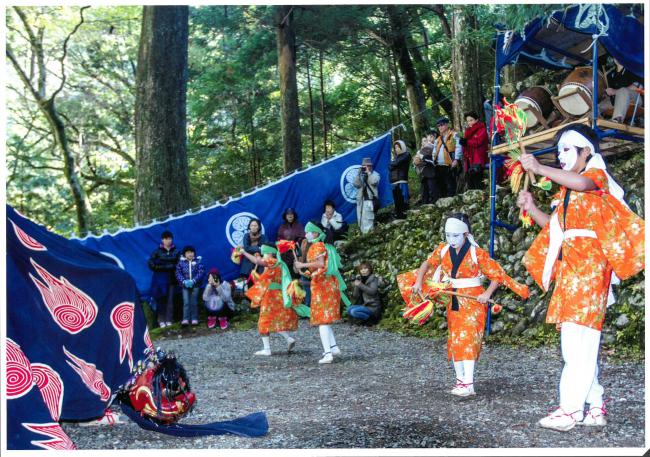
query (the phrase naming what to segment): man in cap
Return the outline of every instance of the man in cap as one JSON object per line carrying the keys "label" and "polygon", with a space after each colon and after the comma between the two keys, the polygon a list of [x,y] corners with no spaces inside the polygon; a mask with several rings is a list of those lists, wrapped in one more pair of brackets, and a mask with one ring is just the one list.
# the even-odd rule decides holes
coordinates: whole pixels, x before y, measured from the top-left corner
{"label": "man in cap", "polygon": [[449,118],[442,117],[437,120],[437,125],[439,132],[439,137],[435,140],[433,154],[433,159],[436,171],[436,185],[437,195],[434,201],[441,197],[447,197],[455,195],[455,183],[454,170],[459,164],[462,159],[462,148],[457,134],[449,124]]}
{"label": "man in cap", "polygon": [[366,157],[362,160],[362,164],[358,174],[353,181],[353,185],[359,190],[357,193],[357,219],[359,226],[361,232],[365,234],[374,227],[375,209],[374,199],[378,204],[378,184],[380,180],[380,176],[373,168],[371,159]]}

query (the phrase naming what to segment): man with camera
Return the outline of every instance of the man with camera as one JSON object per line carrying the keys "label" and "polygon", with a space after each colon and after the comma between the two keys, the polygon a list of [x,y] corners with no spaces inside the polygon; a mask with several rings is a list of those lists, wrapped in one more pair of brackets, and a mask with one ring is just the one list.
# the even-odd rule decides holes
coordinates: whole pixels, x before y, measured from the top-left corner
{"label": "man with camera", "polygon": [[357,193],[357,219],[361,233],[366,233],[372,229],[374,225],[375,213],[379,208],[378,187],[380,176],[377,172],[373,170],[372,162],[370,158],[364,158],[360,167],[358,175],[354,178],[353,185],[359,190]]}

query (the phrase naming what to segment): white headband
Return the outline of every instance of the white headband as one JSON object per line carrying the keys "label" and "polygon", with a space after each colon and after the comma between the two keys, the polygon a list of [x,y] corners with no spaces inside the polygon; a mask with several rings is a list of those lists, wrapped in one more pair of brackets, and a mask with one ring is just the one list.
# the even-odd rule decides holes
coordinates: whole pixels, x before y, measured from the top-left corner
{"label": "white headband", "polygon": [[570,145],[575,146],[579,148],[584,148],[589,146],[591,153],[596,153],[595,147],[592,142],[580,133],[574,130],[568,130],[562,134],[558,142],[558,150],[561,145]]}
{"label": "white headband", "polygon": [[447,218],[445,225],[445,232],[460,234],[469,233],[469,228],[467,224],[460,220],[455,218]]}

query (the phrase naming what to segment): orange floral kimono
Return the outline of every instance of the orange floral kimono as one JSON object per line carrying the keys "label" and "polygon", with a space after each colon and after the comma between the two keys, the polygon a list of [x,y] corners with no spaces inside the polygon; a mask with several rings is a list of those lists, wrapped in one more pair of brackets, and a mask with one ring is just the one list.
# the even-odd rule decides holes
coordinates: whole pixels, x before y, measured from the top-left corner
{"label": "orange floral kimono", "polygon": [[312,271],[310,289],[311,287],[310,323],[312,326],[329,324],[341,320],[340,311],[340,304],[341,296],[338,281],[336,277],[326,274],[328,258],[326,248],[324,242],[315,242],[310,247],[307,254],[307,262],[309,263],[314,261],[322,255],[325,259],[325,268]]}
{"label": "orange floral kimono", "polygon": [[[527,298],[529,294],[528,287],[517,282],[506,274],[502,267],[494,260],[490,258],[488,252],[475,246],[473,255],[469,246],[461,248],[459,256],[464,256],[456,269],[452,260],[452,248],[445,243],[441,243],[429,257],[427,261],[430,267],[425,276],[421,292],[426,295],[430,292],[434,282],[438,282],[442,279],[449,278],[464,280],[477,277],[481,275],[506,286],[522,297]],[[487,306],[475,300],[459,297],[453,297],[452,301],[447,305],[448,341],[448,359],[456,361],[469,360],[475,360],[479,358],[487,314]],[[411,289],[417,278],[417,269],[397,276],[398,286],[408,309],[416,305],[419,301],[412,297]],[[486,290],[480,285],[452,289],[467,295],[478,296]],[[440,266],[440,279],[434,278],[435,272]]]}
{"label": "orange floral kimono", "polygon": [[[556,197],[558,205],[552,213],[550,222],[544,226],[524,257],[523,262],[529,273],[543,290],[549,290],[551,281],[555,280],[555,287],[548,307],[546,323],[571,322],[598,330],[602,330],[613,271],[619,279],[627,279],[643,270],[645,261],[644,231],[644,221],[609,193],[607,174],[601,169],[589,169],[581,174],[593,180],[599,190],[585,192],[571,191],[566,204],[567,189],[562,187]],[[566,205],[566,222],[564,218]]]}
{"label": "orange floral kimono", "polygon": [[298,316],[292,308],[285,308],[283,304],[283,299],[281,290],[282,274],[282,270],[275,259],[270,262],[272,266],[268,266],[260,276],[253,287],[247,290],[245,294],[251,301],[251,307],[260,307],[260,311],[258,323],[258,332],[263,335],[285,331],[292,331],[298,329]]}

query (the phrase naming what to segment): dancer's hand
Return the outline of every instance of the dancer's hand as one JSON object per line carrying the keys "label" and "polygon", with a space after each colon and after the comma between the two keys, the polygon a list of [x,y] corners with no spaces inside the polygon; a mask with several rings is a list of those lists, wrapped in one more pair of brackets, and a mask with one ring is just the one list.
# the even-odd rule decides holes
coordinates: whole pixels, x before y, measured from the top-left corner
{"label": "dancer's hand", "polygon": [[522,153],[519,159],[521,163],[523,168],[528,171],[529,170],[536,174],[539,174],[540,164],[535,157],[531,154],[526,153]]}
{"label": "dancer's hand", "polygon": [[478,301],[483,304],[487,303],[491,296],[492,295],[487,292],[483,292],[483,293],[479,295],[476,299]]}
{"label": "dancer's hand", "polygon": [[517,199],[517,206],[525,211],[530,212],[535,206],[533,198],[531,193],[523,190],[519,192]]}
{"label": "dancer's hand", "polygon": [[421,293],[422,289],[422,285],[419,283],[417,282],[411,287],[412,295],[415,295]]}

